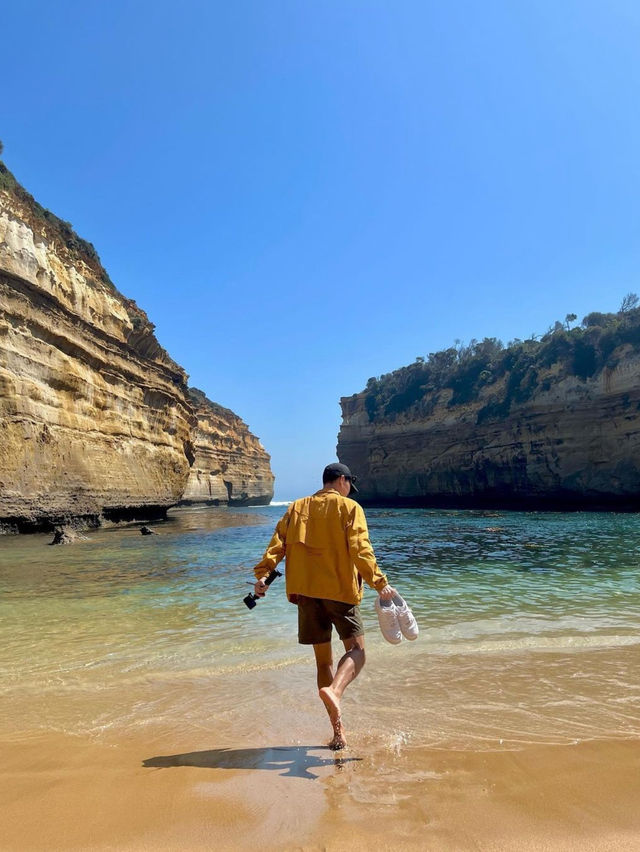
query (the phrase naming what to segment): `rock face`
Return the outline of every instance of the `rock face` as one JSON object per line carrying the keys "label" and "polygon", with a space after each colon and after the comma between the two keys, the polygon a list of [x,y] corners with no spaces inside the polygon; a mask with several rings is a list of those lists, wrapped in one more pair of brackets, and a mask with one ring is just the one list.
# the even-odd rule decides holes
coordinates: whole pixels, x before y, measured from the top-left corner
{"label": "rock face", "polygon": [[536,370],[536,391],[527,399],[505,407],[500,401],[510,376],[481,389],[475,400],[452,405],[453,390],[445,388],[422,403],[423,415],[414,410],[391,417],[369,417],[366,391],[341,400],[343,420],[339,436],[338,457],[358,475],[358,485],[363,502],[383,504],[569,508],[584,507],[640,508],[640,357],[637,346],[619,346],[608,358],[609,364],[587,378],[569,375],[555,364]]}
{"label": "rock face", "polygon": [[272,500],[274,478],[270,468],[270,458],[256,437],[250,433],[245,423],[233,412],[209,400],[202,391],[190,387],[189,395],[197,417],[197,430],[195,438],[195,459],[182,500],[185,504],[200,503],[217,504],[224,503],[244,505],[266,505]]}
{"label": "rock face", "polygon": [[[196,415],[188,393],[187,376],[158,343],[146,314],[116,290],[101,265],[93,247],[76,236],[70,226],[39,206],[0,162],[0,529],[26,531],[45,528],[79,518],[94,524],[102,519],[159,518],[182,497],[195,456]],[[253,493],[247,484],[232,479],[232,486]],[[249,434],[238,439],[242,447],[251,443]],[[221,440],[229,441],[220,426]],[[256,457],[252,446],[248,459]]]}

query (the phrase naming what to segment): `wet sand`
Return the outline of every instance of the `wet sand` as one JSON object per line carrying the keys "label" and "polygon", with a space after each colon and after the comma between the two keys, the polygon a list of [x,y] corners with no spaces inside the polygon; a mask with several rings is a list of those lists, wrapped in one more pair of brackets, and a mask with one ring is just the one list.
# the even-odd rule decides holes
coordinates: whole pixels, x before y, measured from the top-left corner
{"label": "wet sand", "polygon": [[[495,535],[485,539],[475,517],[392,513],[377,518],[381,549],[406,585],[421,626],[420,641],[391,647],[380,635],[370,595],[364,603],[368,663],[342,702],[348,748],[335,754],[326,747],[332,728],[317,693],[311,653],[295,643],[295,612],[280,590],[250,614],[241,602],[248,589],[241,559],[262,549],[279,509],[273,509],[267,529],[247,522],[240,530],[217,525],[216,515],[196,511],[179,516],[163,536],[141,537],[137,531],[99,531],[79,547],[55,550],[32,538],[4,542],[0,552],[0,672],[3,688],[0,706],[0,851],[9,850],[293,850],[618,850],[640,850],[640,679],[637,554],[628,543],[638,540],[636,520],[505,517],[500,523],[511,531],[497,553]],[[518,544],[535,540],[537,549],[523,553]]]}
{"label": "wet sand", "polygon": [[291,745],[257,733],[246,742],[235,742],[212,733],[196,740],[182,737],[178,730],[152,731],[119,741],[104,739],[98,742],[75,736],[35,734],[25,741],[4,741],[0,791],[3,809],[2,850],[80,850],[328,849],[531,850],[640,850],[640,744],[637,740],[584,742],[573,746],[531,746],[519,751],[456,751],[375,743],[355,733],[347,750],[336,754],[314,741]]}

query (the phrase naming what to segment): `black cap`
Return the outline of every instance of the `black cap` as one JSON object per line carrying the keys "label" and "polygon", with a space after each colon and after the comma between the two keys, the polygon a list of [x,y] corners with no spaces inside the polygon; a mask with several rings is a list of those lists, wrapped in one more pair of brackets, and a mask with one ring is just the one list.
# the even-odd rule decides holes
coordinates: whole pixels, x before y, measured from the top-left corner
{"label": "black cap", "polygon": [[355,485],[356,477],[352,475],[350,470],[346,465],[339,463],[333,463],[326,466],[323,472],[323,482],[333,481],[341,476],[345,476],[351,483],[351,493],[356,492],[357,494],[358,490]]}

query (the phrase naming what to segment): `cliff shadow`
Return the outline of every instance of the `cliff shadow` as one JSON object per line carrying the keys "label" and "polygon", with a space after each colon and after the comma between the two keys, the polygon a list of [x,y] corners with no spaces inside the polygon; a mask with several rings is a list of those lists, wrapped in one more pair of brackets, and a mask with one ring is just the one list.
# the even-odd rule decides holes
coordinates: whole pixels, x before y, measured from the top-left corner
{"label": "cliff shadow", "polygon": [[[310,770],[333,766],[339,768],[348,763],[359,761],[363,758],[339,756],[327,746],[284,746],[282,747],[248,748],[235,749],[222,748],[170,755],[152,757],[142,761],[142,766],[148,768],[193,767],[217,769],[245,769],[275,771],[284,777],[294,777],[315,780],[319,777]],[[311,752],[322,752],[332,756],[323,757]]]}

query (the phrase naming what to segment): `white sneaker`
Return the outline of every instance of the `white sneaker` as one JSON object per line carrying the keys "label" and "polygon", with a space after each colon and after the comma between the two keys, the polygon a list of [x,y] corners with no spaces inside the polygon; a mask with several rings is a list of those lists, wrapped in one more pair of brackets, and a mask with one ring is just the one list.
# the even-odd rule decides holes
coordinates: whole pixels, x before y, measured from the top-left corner
{"label": "white sneaker", "polygon": [[375,607],[378,617],[380,628],[383,636],[390,644],[399,644],[402,640],[402,634],[399,622],[396,608],[392,600],[382,600],[379,596],[375,602]]}
{"label": "white sneaker", "polygon": [[401,631],[405,638],[409,640],[414,640],[418,638],[419,631],[417,623],[410,608],[400,595],[396,594],[392,600],[395,606],[396,613]]}

